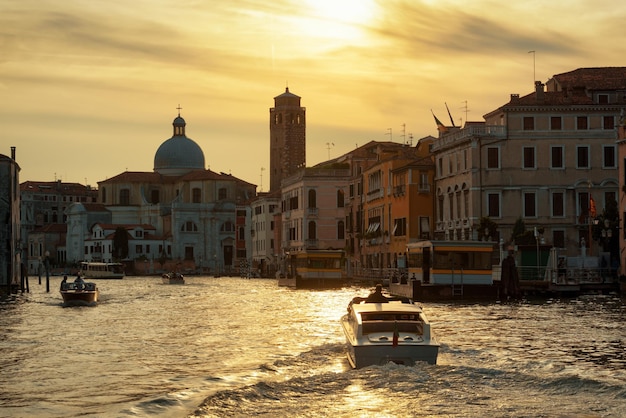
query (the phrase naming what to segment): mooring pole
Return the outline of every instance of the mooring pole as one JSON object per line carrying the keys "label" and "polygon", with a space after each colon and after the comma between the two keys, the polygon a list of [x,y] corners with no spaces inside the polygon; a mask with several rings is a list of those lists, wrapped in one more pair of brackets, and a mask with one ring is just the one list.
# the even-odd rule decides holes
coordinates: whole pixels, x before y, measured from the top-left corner
{"label": "mooring pole", "polygon": [[50,291],[49,271],[50,264],[49,261],[49,253],[47,250],[45,253],[45,261],[46,281],[46,292],[49,293]]}

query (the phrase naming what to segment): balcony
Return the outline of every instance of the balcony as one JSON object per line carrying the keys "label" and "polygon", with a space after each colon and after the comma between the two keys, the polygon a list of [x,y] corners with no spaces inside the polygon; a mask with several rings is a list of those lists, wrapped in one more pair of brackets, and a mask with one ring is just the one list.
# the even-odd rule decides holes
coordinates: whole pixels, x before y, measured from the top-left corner
{"label": "balcony", "polygon": [[313,208],[307,208],[306,212],[307,216],[317,217],[318,215],[318,208]]}
{"label": "balcony", "polygon": [[394,186],[393,191],[393,195],[396,196],[401,196],[405,194],[405,190],[406,186],[404,185],[397,185],[399,186]]}
{"label": "balcony", "polygon": [[431,191],[431,185],[429,184],[419,184],[418,187],[418,193],[430,193]]}

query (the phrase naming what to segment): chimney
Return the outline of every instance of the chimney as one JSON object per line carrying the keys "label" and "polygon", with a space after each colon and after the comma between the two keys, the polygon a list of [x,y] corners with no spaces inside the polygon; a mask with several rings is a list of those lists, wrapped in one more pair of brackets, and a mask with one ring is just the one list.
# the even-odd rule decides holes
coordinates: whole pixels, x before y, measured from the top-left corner
{"label": "chimney", "polygon": [[544,100],[544,84],[539,81],[535,81],[535,88],[536,98],[537,102],[543,102]]}
{"label": "chimney", "polygon": [[511,94],[510,97],[510,102],[513,103],[517,103],[519,100],[519,94]]}
{"label": "chimney", "polygon": [[16,153],[16,148],[17,147],[13,146],[11,148],[11,159],[15,161]]}

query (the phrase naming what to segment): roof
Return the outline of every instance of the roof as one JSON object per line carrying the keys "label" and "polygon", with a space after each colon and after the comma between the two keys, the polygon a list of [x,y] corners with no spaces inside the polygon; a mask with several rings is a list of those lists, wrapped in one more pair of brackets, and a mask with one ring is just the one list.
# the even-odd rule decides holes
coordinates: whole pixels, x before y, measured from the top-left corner
{"label": "roof", "polygon": [[568,72],[554,75],[553,78],[557,90],[564,90],[569,89],[584,88],[588,90],[621,90],[626,89],[626,67],[597,67],[595,68],[581,68]]}
{"label": "roof", "polygon": [[38,193],[55,193],[71,195],[78,195],[93,194],[97,193],[97,190],[91,188],[91,186],[86,186],[78,183],[55,181],[26,181],[20,184],[20,190],[26,192],[28,191]]}

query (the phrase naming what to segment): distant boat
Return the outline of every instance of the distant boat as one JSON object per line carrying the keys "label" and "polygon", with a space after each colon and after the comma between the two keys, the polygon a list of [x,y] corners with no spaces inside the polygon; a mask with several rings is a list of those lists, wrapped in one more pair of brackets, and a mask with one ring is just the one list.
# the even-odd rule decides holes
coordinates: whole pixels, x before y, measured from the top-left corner
{"label": "distant boat", "polygon": [[79,273],[81,277],[92,279],[122,279],[125,275],[123,267],[123,264],[119,263],[91,262],[81,262],[81,267]]}
{"label": "distant boat", "polygon": [[170,273],[164,273],[162,276],[162,280],[164,284],[185,284],[184,277],[181,273],[176,273],[172,272]]}
{"label": "distant boat", "polygon": [[60,292],[63,298],[64,306],[94,306],[98,301],[99,291],[95,283],[87,282],[63,282],[61,285]]}

